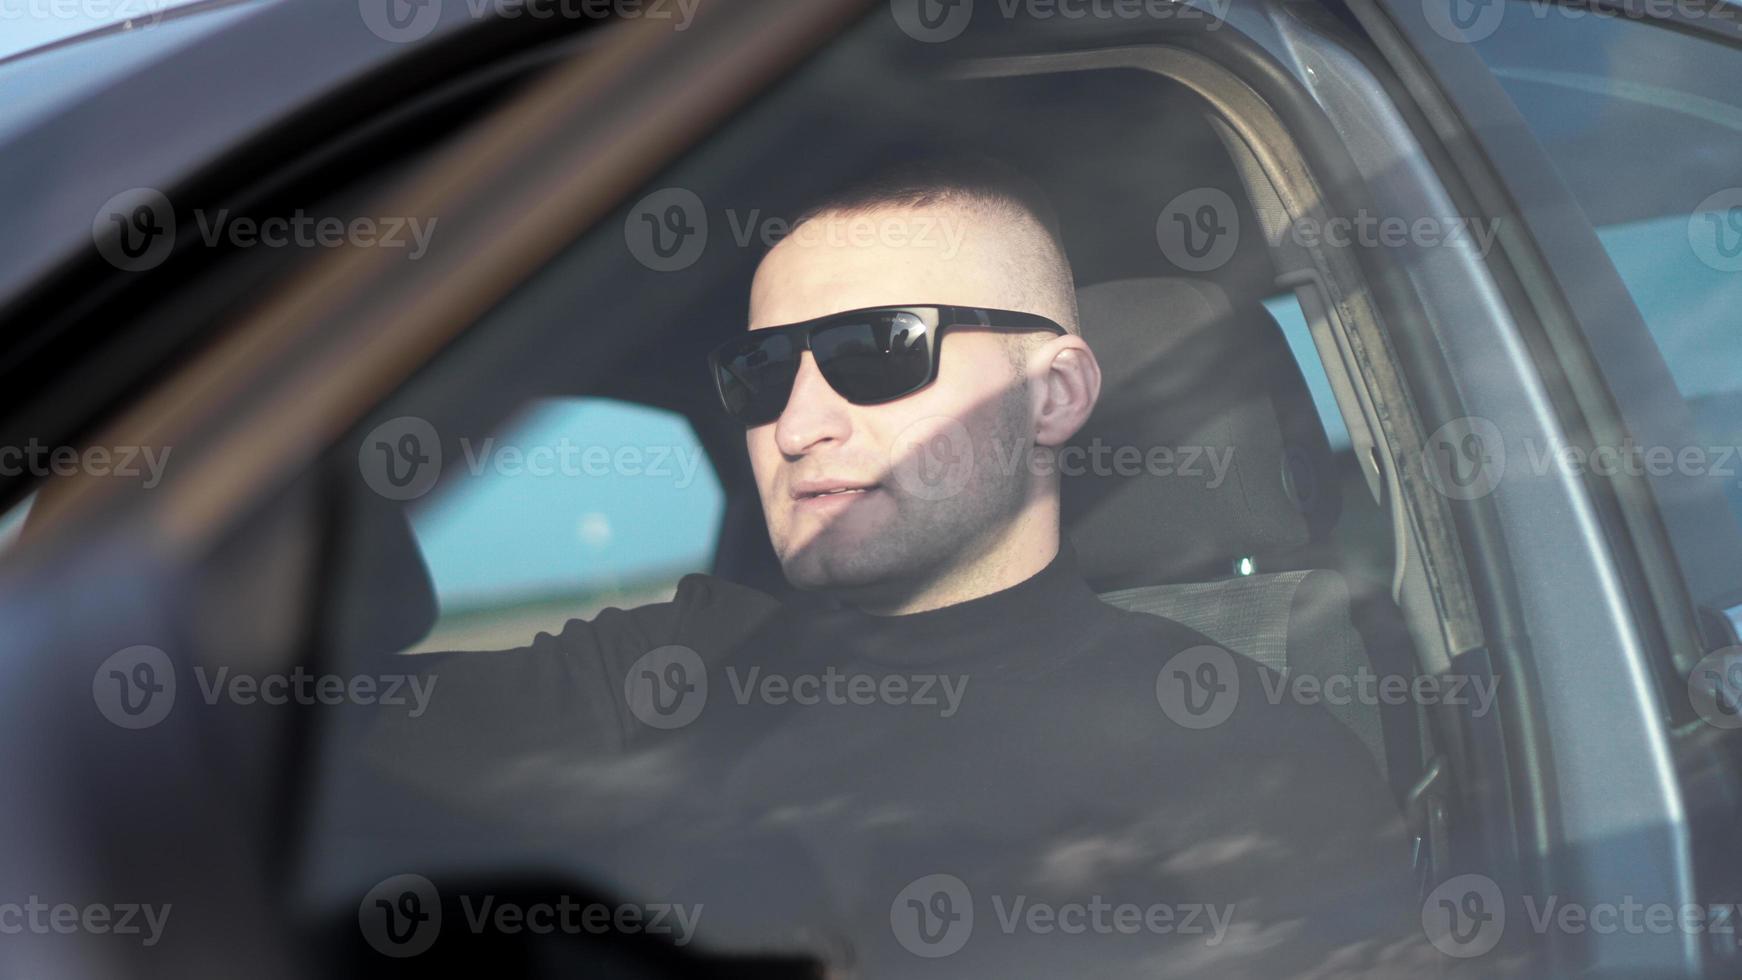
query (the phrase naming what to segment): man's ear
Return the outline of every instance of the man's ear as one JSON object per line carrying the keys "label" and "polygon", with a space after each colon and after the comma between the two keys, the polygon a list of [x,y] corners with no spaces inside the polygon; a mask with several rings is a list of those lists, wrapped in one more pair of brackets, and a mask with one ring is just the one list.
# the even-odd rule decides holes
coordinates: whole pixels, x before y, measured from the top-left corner
{"label": "man's ear", "polygon": [[1028,360],[1035,399],[1034,437],[1037,445],[1056,448],[1071,439],[1087,421],[1099,397],[1102,379],[1099,365],[1086,342],[1078,335],[1062,335],[1035,349]]}

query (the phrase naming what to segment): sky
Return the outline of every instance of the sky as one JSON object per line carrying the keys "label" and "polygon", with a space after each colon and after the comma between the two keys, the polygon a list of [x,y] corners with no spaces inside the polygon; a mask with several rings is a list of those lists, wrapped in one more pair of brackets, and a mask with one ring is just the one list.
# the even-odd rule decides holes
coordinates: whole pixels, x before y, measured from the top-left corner
{"label": "sky", "polygon": [[103,26],[132,18],[147,17],[167,7],[177,5],[176,0],[0,0],[0,58]]}
{"label": "sky", "polygon": [[601,399],[553,399],[539,402],[489,440],[464,440],[442,464],[448,481],[408,510],[442,607],[449,610],[502,601],[633,585],[666,572],[707,570],[724,508],[724,493],[688,422],[673,413]]}

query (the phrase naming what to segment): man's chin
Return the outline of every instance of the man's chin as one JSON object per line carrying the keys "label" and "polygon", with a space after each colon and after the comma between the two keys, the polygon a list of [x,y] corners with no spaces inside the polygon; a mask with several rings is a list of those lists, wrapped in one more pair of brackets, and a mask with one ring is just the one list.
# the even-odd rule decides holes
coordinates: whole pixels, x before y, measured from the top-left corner
{"label": "man's chin", "polygon": [[782,559],[782,569],[787,580],[793,587],[806,591],[829,592],[849,592],[875,585],[886,577],[886,573],[872,567],[860,557],[837,553],[833,547],[821,547],[802,554]]}
{"label": "man's chin", "polygon": [[800,590],[849,594],[882,587],[892,580],[903,577],[903,556],[891,553],[890,541],[876,541],[874,536],[840,533],[847,529],[837,528],[825,532],[799,548],[781,553],[780,557],[783,573],[790,584]]}

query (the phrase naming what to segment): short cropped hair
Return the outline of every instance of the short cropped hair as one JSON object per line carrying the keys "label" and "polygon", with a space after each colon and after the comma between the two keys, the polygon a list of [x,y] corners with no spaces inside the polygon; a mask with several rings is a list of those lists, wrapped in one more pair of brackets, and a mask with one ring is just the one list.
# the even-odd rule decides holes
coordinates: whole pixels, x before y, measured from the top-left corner
{"label": "short cropped hair", "polygon": [[980,155],[950,155],[903,162],[884,169],[817,200],[801,214],[794,227],[826,215],[855,215],[888,208],[919,208],[949,206],[986,210],[1025,220],[1039,232],[1029,241],[1018,243],[1030,275],[1017,277],[1026,291],[1038,291],[1047,300],[1046,307],[1062,312],[1061,324],[1074,334],[1079,331],[1074,279],[1055,210],[1041,186],[1003,162]]}

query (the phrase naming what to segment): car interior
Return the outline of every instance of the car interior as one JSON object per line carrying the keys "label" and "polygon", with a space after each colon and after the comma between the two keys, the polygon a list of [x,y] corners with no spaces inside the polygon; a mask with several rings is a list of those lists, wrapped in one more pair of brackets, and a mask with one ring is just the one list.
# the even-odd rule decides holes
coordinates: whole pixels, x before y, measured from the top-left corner
{"label": "car interior", "polygon": [[[1683,400],[1622,347],[1587,357],[1586,344],[1617,341],[1615,323],[1567,314],[1533,248],[1540,202],[1508,199],[1511,177],[1486,185],[1496,133],[1446,132],[1455,113],[1408,49],[1343,5],[1268,4],[1232,28],[980,17],[962,39],[921,44],[875,12],[706,126],[690,123],[656,155],[677,154],[644,183],[594,196],[621,202],[575,239],[580,217],[529,254],[499,228],[500,174],[430,200],[455,203],[455,264],[555,255],[498,277],[451,334],[367,332],[367,316],[428,288],[430,265],[356,264],[357,250],[193,247],[194,222],[150,275],[120,275],[95,252],[70,258],[14,300],[21,332],[0,359],[0,447],[41,439],[83,446],[115,420],[174,418],[154,396],[209,379],[185,370],[260,341],[264,300],[318,294],[303,273],[363,269],[328,324],[320,297],[289,317],[281,365],[250,378],[311,380],[352,329],[374,340],[398,336],[427,346],[369,350],[366,379],[315,423],[282,411],[289,382],[256,403],[215,395],[207,404],[253,408],[228,425],[194,411],[175,452],[204,453],[202,474],[248,473],[234,494],[176,475],[154,500],[235,502],[161,554],[170,602],[118,580],[138,541],[80,525],[103,546],[64,606],[92,627],[163,645],[190,663],[355,675],[412,671],[416,657],[447,650],[510,650],[606,607],[663,601],[680,575],[700,571],[801,604],[773,555],[746,455],[743,429],[720,410],[703,355],[743,327],[751,274],[776,233],[817,198],[891,163],[957,152],[995,157],[1048,193],[1072,261],[1084,334],[1105,372],[1101,401],[1072,447],[1217,453],[1216,478],[1096,470],[1063,480],[1065,531],[1081,568],[1106,603],[1174,620],[1292,680],[1471,676],[1506,683],[1494,712],[1407,696],[1392,703],[1326,697],[1320,702],[1366,751],[1407,825],[1421,891],[1468,872],[1571,896],[1577,887],[1649,879],[1624,865],[1687,828],[1663,792],[1665,816],[1639,819],[1603,755],[1625,741],[1573,737],[1569,719],[1614,726],[1613,710],[1644,703],[1632,734],[1663,728],[1689,753],[1656,762],[1678,767],[1706,888],[1733,882],[1727,832],[1736,804],[1729,768],[1698,768],[1720,733],[1684,698],[1694,660],[1711,646],[1677,635],[1690,573],[1651,549],[1666,537],[1699,553],[1704,578],[1733,582],[1728,524],[1712,508],[1654,506],[1637,488],[1589,477],[1591,551],[1613,558],[1645,647],[1660,647],[1661,719],[1643,696],[1596,704],[1568,678],[1622,677],[1588,670],[1586,635],[1560,636],[1557,660],[1523,606],[1582,617],[1559,578],[1572,559],[1508,536],[1532,520],[1434,485],[1427,421],[1491,411],[1462,389],[1480,370],[1447,343],[1474,310],[1529,348],[1512,353],[1519,376],[1541,381],[1546,431],[1600,446],[1624,394],[1678,418],[1685,407],[1689,436],[1727,448],[1737,442],[1742,396],[1714,352],[1735,352],[1722,328],[1722,262],[1694,268],[1683,249],[1690,189],[1733,184],[1734,112],[1704,99],[1669,99],[1654,85],[1662,67],[1685,60],[1686,35],[1662,34],[1636,50],[1600,45],[1599,32],[1644,30],[1638,23],[1537,18],[1475,46],[1524,117],[1506,136],[1542,142],[1603,244],[1549,249],[1599,279],[1619,271],[1648,322]],[[477,786],[442,786],[415,833],[370,836],[348,724],[358,712],[226,710],[159,731],[200,768],[202,796],[182,795],[181,841],[221,826],[262,865],[124,854],[112,863],[138,881],[262,874],[260,893],[315,925],[302,938],[333,939],[330,975],[420,972],[421,963],[383,962],[357,935],[358,895],[410,867],[531,900],[546,894],[634,898],[634,882],[610,881],[528,800],[480,800]],[[176,205],[240,216],[375,215],[550,73],[605,46],[603,26],[521,20],[409,46],[203,162]],[[1419,213],[1491,217],[1503,254],[1464,258],[1469,268],[1304,244],[1284,233],[1300,217],[1424,201]],[[703,460],[693,493],[626,474],[500,481],[468,465],[480,444],[515,448],[558,434],[586,445],[662,442]],[[578,961],[542,960],[516,938],[445,947],[442,966],[483,966],[502,973],[598,972],[620,942],[619,975],[819,975],[810,963],[745,961],[719,969],[621,936],[591,944]],[[390,499],[358,476],[370,433],[393,420],[416,418],[440,434],[440,479],[415,500]],[[640,201],[679,188],[702,203],[707,243],[692,263],[655,269],[628,241]],[[1178,200],[1224,195],[1235,209],[1218,215],[1235,246],[1223,261],[1184,264],[1162,244],[1163,222]],[[0,553],[39,525],[67,483],[100,499],[144,490],[1,474]],[[113,751],[97,737],[72,757],[152,801],[171,784],[135,760],[155,758],[141,741]],[[227,469],[213,433],[251,437],[280,423],[308,441],[266,464]],[[87,837],[122,841],[135,829],[125,808],[91,807]],[[1705,603],[1712,634],[1735,638],[1742,597]],[[565,563],[539,576],[526,539],[542,539]],[[1742,482],[1722,482],[1723,505],[1742,516]],[[619,105],[676,104],[673,87]]]}
{"label": "car interior", "polygon": [[[413,650],[453,649],[437,629],[444,612],[408,504],[383,499],[357,478],[358,444],[382,421],[408,415],[432,422],[449,460],[463,459],[460,443],[503,434],[533,405],[603,399],[668,413],[686,422],[718,482],[722,503],[708,558],[695,567],[796,602],[772,554],[743,446],[743,429],[721,413],[702,361],[706,350],[743,327],[747,287],[765,244],[739,235],[743,215],[794,217],[816,196],[903,158],[959,150],[999,158],[1037,181],[1053,200],[1077,280],[1083,332],[1106,373],[1102,400],[1075,444],[1208,449],[1231,454],[1224,481],[1086,473],[1064,480],[1065,527],[1091,585],[1111,604],[1176,620],[1287,677],[1418,674],[1448,664],[1434,596],[1403,553],[1396,491],[1370,438],[1312,280],[1299,275],[1302,258],[1261,234],[1281,205],[1218,107],[1178,80],[1140,69],[974,71],[963,59],[870,32],[821,56],[684,156],[426,365],[410,384],[359,422],[323,463],[254,516],[206,565],[198,598],[203,649],[268,651],[303,643],[317,661],[351,670]],[[1420,874],[1446,845],[1422,807],[1446,745],[1426,707],[1327,704],[1366,749],[1416,833]],[[630,203],[664,186],[690,189],[709,207],[710,244],[695,265],[673,274],[638,264],[623,241]],[[1157,216],[1181,193],[1217,189],[1237,203],[1240,234],[1231,259],[1206,272],[1176,268],[1157,246]],[[222,257],[175,306],[143,304],[150,335],[173,338],[234,313],[277,269],[278,256]],[[308,799],[330,809],[334,735],[283,747],[305,770],[287,787],[234,759],[236,783],[292,835],[318,835],[325,822],[307,817]],[[310,895],[349,895],[396,860],[378,844],[312,839]],[[311,193],[305,185],[266,200],[271,208],[327,197],[326,214],[358,208],[409,161],[389,154],[389,164]],[[441,107],[411,117],[421,147],[446,128]],[[466,491],[462,467],[449,464],[428,500]],[[539,629],[595,611],[578,602]],[[478,109],[477,96],[461,93],[456,120]],[[454,786],[452,806],[465,810],[468,790]],[[453,860],[488,866],[484,853]]]}
{"label": "car interior", "polygon": [[[1213,186],[1240,203],[1242,228],[1260,228],[1223,129],[1198,95],[1164,77],[1130,70],[939,80],[919,76],[871,91],[852,83],[857,64],[828,64],[758,106],[630,200],[664,186],[685,187],[711,203],[711,244],[696,265],[674,275],[641,267],[622,245],[623,210],[573,247],[355,431],[407,414],[432,421],[448,454],[506,429],[532,404],[602,398],[674,414],[689,423],[724,496],[710,564],[696,568],[802,603],[781,576],[768,541],[739,426],[721,412],[703,366],[704,351],[743,326],[747,285],[763,246],[736,242],[725,211],[795,216],[810,196],[923,149],[965,148],[1007,161],[1040,183],[1054,201],[1078,282],[1083,331],[1106,372],[1102,400],[1076,444],[1231,450],[1224,481],[1086,473],[1065,479],[1065,520],[1080,562],[1093,587],[1115,605],[1176,620],[1288,677],[1418,673],[1413,638],[1394,595],[1394,520],[1375,495],[1372,474],[1345,437],[1334,448],[1307,379],[1326,372],[1310,344],[1292,346],[1271,310],[1296,303],[1264,235],[1243,234],[1231,261],[1199,275],[1172,267],[1156,246],[1155,216],[1182,191]],[[355,439],[336,452],[323,490],[344,512],[321,604],[326,655],[351,664],[405,651],[454,648],[429,634],[442,612],[406,506],[383,500],[355,479]],[[1414,809],[1430,750],[1428,718],[1420,707],[1328,704],[1366,749],[1403,810]],[[449,466],[429,499],[466,489]],[[554,632],[575,611],[557,607],[538,628]],[[465,789],[455,787],[454,806],[465,809]]]}

